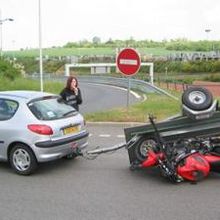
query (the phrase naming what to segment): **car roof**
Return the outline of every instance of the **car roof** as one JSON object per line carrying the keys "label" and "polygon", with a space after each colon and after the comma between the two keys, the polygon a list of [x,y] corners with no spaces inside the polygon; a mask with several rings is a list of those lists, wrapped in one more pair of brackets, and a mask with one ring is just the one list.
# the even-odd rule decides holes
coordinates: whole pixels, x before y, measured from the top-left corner
{"label": "car roof", "polygon": [[26,101],[34,99],[43,97],[48,96],[58,96],[55,94],[45,92],[37,91],[21,90],[15,90],[13,91],[1,91],[0,93],[0,97],[10,98],[25,99]]}

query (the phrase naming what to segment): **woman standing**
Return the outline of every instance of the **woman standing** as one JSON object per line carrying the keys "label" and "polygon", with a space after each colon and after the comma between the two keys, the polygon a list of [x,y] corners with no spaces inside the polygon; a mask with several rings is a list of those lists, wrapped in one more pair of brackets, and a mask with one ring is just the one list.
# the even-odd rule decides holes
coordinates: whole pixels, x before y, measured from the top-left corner
{"label": "woman standing", "polygon": [[78,82],[77,78],[73,76],[69,76],[67,80],[66,87],[62,90],[60,94],[62,98],[66,101],[68,105],[70,105],[76,109],[78,112],[79,110],[79,106],[82,102],[82,99],[81,92],[78,86]]}

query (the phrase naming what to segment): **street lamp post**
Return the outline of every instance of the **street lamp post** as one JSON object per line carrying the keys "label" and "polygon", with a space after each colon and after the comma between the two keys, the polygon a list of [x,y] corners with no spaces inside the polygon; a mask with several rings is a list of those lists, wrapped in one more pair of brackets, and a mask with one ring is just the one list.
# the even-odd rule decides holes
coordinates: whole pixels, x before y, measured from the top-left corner
{"label": "street lamp post", "polygon": [[14,19],[10,18],[8,18],[2,19],[2,14],[0,9],[0,40],[1,38],[0,43],[0,57],[2,57],[3,53],[3,40],[2,27],[3,23],[7,21],[14,21]]}
{"label": "street lamp post", "polygon": [[40,77],[40,87],[42,93],[44,89],[43,86],[43,66],[42,51],[42,27],[41,12],[41,0],[38,0],[39,12],[39,18],[38,16],[39,20],[39,61]]}
{"label": "street lamp post", "polygon": [[209,34],[211,31],[211,29],[205,29],[205,31],[207,34],[207,42],[209,39]]}
{"label": "street lamp post", "polygon": [[[206,35],[207,33],[207,39],[206,37],[207,43],[208,45],[209,43],[208,44],[209,38],[209,34],[211,31],[211,29],[205,29]],[[208,48],[209,50],[209,47]]]}
{"label": "street lamp post", "polygon": [[[209,29],[205,29],[205,31],[207,34],[207,41],[209,41],[209,33],[213,30]],[[214,50],[214,44],[211,45],[211,50],[215,51]]]}

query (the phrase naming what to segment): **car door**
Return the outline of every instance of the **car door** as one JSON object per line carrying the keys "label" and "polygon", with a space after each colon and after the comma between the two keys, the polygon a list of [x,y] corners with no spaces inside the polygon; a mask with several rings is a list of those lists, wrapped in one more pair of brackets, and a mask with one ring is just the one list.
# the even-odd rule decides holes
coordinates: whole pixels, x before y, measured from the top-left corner
{"label": "car door", "polygon": [[13,100],[2,98],[0,98],[0,159],[4,160],[7,159],[7,148],[9,144],[9,139],[16,134],[13,133],[15,125],[12,121],[12,120],[18,108],[18,102],[17,102]]}

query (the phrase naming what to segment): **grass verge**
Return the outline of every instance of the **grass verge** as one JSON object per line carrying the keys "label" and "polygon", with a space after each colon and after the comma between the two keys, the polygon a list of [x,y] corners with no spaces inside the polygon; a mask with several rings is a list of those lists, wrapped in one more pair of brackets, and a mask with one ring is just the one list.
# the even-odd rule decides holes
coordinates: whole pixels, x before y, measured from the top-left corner
{"label": "grass verge", "polygon": [[[0,89],[1,91],[18,90],[29,90],[40,91],[40,84],[39,80],[32,80],[24,78],[17,78],[17,79],[13,81],[2,77],[0,77]],[[56,94],[59,94],[60,92],[63,88],[65,84],[61,82],[44,81],[44,91]]]}
{"label": "grass verge", "polygon": [[113,122],[144,122],[148,121],[148,114],[152,114],[156,116],[157,120],[162,120],[168,117],[170,117],[180,112],[180,101],[178,101],[164,95],[158,94],[148,94],[147,96],[147,100],[140,103],[134,104],[136,105],[129,106],[129,108],[117,108],[107,111],[102,111],[94,113],[90,113],[85,115],[86,120],[92,122],[110,121]]}

